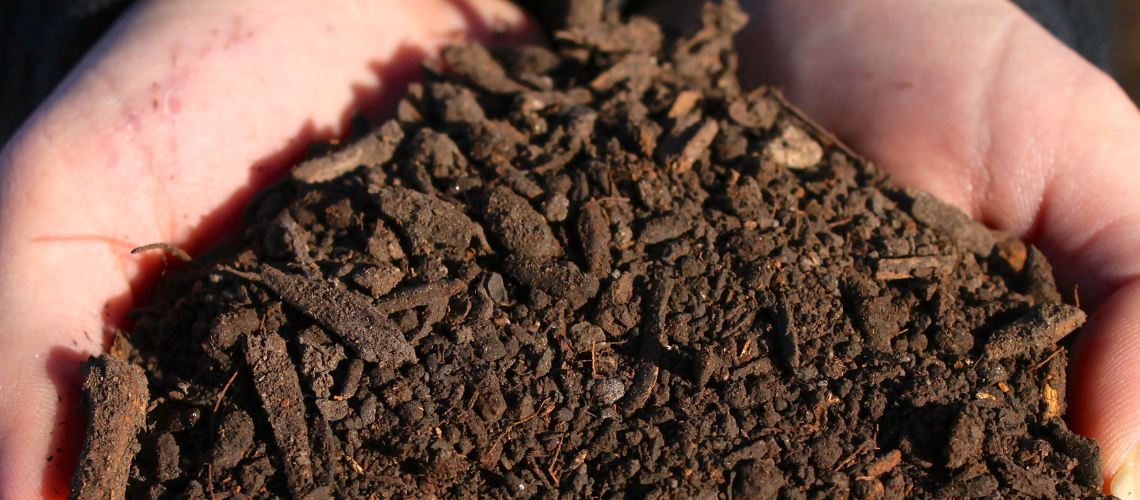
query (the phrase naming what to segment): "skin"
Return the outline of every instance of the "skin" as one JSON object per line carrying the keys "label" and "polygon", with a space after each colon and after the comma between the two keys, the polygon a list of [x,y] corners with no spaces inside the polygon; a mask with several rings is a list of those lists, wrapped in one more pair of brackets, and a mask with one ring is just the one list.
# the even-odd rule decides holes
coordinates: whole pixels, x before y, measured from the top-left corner
{"label": "skin", "polygon": [[[378,119],[414,72],[417,59],[459,36],[506,41],[533,36],[520,13],[503,0],[342,1],[297,0],[287,9],[270,0],[146,0],[129,12],[0,153],[0,499],[65,496],[82,423],[75,415],[78,362],[96,351],[161,273],[163,263],[155,254],[129,255],[130,248],[162,240],[197,253],[225,235],[252,194],[282,173],[308,142],[342,135],[350,112],[362,108]],[[746,80],[778,84],[792,100],[903,183],[926,189],[992,226],[1012,232],[1039,246],[1054,263],[1063,291],[1079,285],[1082,306],[1094,314],[1079,343],[1069,385],[1070,421],[1078,431],[1101,441],[1107,474],[1115,470],[1137,443],[1140,385],[1140,258],[1132,251],[1140,240],[1140,171],[1129,164],[1140,155],[1140,114],[1113,81],[1068,50],[1010,4],[988,0],[917,2],[909,0],[753,0],[744,2],[755,21],[739,38],[750,49],[741,61]]]}

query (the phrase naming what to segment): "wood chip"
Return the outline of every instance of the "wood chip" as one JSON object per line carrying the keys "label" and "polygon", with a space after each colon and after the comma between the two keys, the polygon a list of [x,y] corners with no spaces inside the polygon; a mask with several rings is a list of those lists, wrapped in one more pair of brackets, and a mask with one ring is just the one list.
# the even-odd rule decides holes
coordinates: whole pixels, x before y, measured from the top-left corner
{"label": "wood chip", "polygon": [[759,440],[747,445],[742,446],[728,455],[724,460],[726,467],[734,467],[736,463],[745,460],[754,460],[762,458],[766,456],[769,450],[768,442],[763,440]]}
{"label": "wood chip", "polygon": [[555,297],[566,299],[574,309],[580,308],[598,293],[599,281],[594,276],[582,273],[572,262],[537,261],[517,255],[509,255],[504,261],[504,271],[511,278],[525,285],[539,289]]}
{"label": "wood chip", "polygon": [[659,371],[658,362],[662,352],[668,344],[668,339],[665,333],[665,321],[669,308],[669,302],[674,286],[673,280],[666,278],[657,283],[649,304],[641,339],[641,359],[634,380],[619,404],[621,411],[627,415],[634,413],[647,403],[657,382]]}
{"label": "wood chip", "polygon": [[977,407],[967,407],[958,413],[950,428],[947,442],[943,449],[947,462],[947,467],[951,469],[958,469],[970,463],[982,450],[982,446],[985,435],[985,424],[978,416]]}
{"label": "wood chip", "polygon": [[660,72],[660,68],[653,57],[647,54],[632,54],[603,72],[590,82],[590,87],[596,91],[603,92],[611,89],[620,83],[632,79],[631,87],[643,87]]}
{"label": "wood chip", "polygon": [[482,248],[487,248],[486,240],[481,226],[475,223],[459,208],[437,197],[399,186],[386,186],[378,188],[375,194],[381,212],[398,228],[405,238],[413,255],[422,256],[438,254],[448,258],[459,258],[467,251],[473,239],[477,238]]}
{"label": "wood chip", "polygon": [[284,301],[323,326],[339,337],[365,361],[386,363],[396,366],[416,361],[416,354],[413,348],[387,317],[382,314],[362,295],[337,287],[332,284],[288,274],[269,266],[264,266],[259,274],[228,270],[233,274],[264,285]]}
{"label": "wood chip", "polygon": [[985,347],[986,357],[997,360],[1011,358],[1033,350],[1040,350],[1052,345],[1084,324],[1086,317],[1085,313],[1078,308],[1063,304],[1050,304],[1039,305],[1013,323],[993,333]]}
{"label": "wood chip", "polygon": [[1064,408],[1060,399],[1058,391],[1051,386],[1047,381],[1044,385],[1043,397],[1045,405],[1043,413],[1043,418],[1047,420],[1061,417],[1064,413]]}
{"label": "wood chip", "polygon": [[775,123],[780,111],[780,105],[779,101],[768,96],[768,89],[760,88],[729,105],[728,112],[731,119],[742,126],[763,129],[768,129]]}
{"label": "wood chip", "polygon": [[460,43],[446,46],[441,52],[441,56],[449,71],[454,75],[465,79],[474,85],[488,92],[499,94],[505,94],[526,91],[526,87],[510,79],[501,64],[493,58],[490,52],[484,45],[470,42]]}
{"label": "wood chip", "polygon": [[896,449],[889,452],[885,455],[878,458],[870,463],[864,470],[864,475],[871,477],[878,477],[890,471],[900,463],[901,459],[901,451]]}
{"label": "wood chip", "polygon": [[953,205],[944,202],[938,199],[931,194],[911,188],[906,188],[903,192],[912,199],[910,213],[915,220],[942,233],[947,237],[955,240],[962,246],[979,255],[988,256],[997,242],[993,232],[980,223],[972,219],[965,213]]}
{"label": "wood chip", "polygon": [[311,159],[300,164],[293,169],[291,174],[293,179],[305,183],[318,183],[330,181],[363,165],[380,165],[390,160],[399,144],[404,139],[404,132],[397,121],[389,121],[375,131],[339,150],[325,156]]}
{"label": "wood chip", "polygon": [[794,374],[799,373],[801,363],[800,342],[792,309],[786,297],[781,296],[778,305],[778,317],[775,325],[776,347],[777,353],[786,368]]}
{"label": "wood chip", "polygon": [[578,217],[576,226],[584,255],[589,268],[589,273],[595,277],[601,279],[609,275],[612,269],[612,255],[609,248],[612,240],[612,233],[603,213],[600,203],[596,200],[591,200],[583,205]]}
{"label": "wood chip", "polygon": [[701,94],[695,91],[689,90],[679,92],[667,115],[670,118],[678,118],[689,114],[701,98]]}
{"label": "wood chip", "polygon": [[953,270],[956,260],[950,256],[920,256],[915,257],[880,259],[875,262],[876,274],[876,279],[887,281],[914,278],[929,278],[937,276],[945,276]]}
{"label": "wood chip", "polygon": [[[567,27],[575,27],[588,26],[600,22],[604,11],[605,4],[605,0],[572,0],[565,2],[567,11],[565,23]],[[561,4],[557,2],[551,2],[555,5]]]}
{"label": "wood chip", "polygon": [[375,308],[379,313],[387,315],[417,307],[421,307],[441,300],[445,300],[465,290],[466,286],[462,281],[449,279],[410,287],[392,292],[378,301]]}
{"label": "wood chip", "polygon": [[697,130],[687,137],[683,136],[671,138],[668,144],[659,148],[666,167],[678,174],[688,171],[712,143],[719,131],[719,126],[715,120],[706,119]]}
{"label": "wood chip", "polygon": [[505,186],[500,186],[491,190],[487,202],[484,222],[487,234],[492,237],[510,253],[515,253],[537,260],[550,259],[562,254],[563,250],[544,217],[524,198]]}
{"label": "wood chip", "polygon": [[149,399],[147,380],[140,368],[115,357],[106,354],[90,358],[84,364],[83,404],[87,409],[88,428],[86,437],[72,481],[71,500],[105,499],[120,500],[126,498],[126,489],[133,458],[139,448],[136,436],[146,422],[146,409]]}
{"label": "wood chip", "polygon": [[293,498],[303,498],[314,489],[314,481],[303,395],[298,376],[288,352],[286,342],[279,334],[272,333],[245,336],[245,358],[274,436]]}

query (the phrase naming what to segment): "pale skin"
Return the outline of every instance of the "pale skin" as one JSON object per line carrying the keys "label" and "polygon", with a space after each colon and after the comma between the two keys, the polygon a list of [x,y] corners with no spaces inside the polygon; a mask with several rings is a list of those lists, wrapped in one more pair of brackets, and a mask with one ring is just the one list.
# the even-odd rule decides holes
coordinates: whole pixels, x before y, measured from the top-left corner
{"label": "pale skin", "polygon": [[[0,163],[0,499],[23,499],[66,494],[80,424],[73,412],[78,361],[96,351],[158,276],[163,262],[155,255],[129,255],[134,246],[165,241],[197,253],[235,225],[244,200],[280,174],[308,141],[342,135],[350,112],[362,106],[377,119],[420,57],[461,36],[506,41],[534,36],[521,13],[502,0],[316,1],[153,0],[136,5],[5,147]],[[742,61],[746,79],[783,86],[789,98],[904,184],[925,188],[983,221],[1037,244],[1053,261],[1066,296],[1078,285],[1082,307],[1094,314],[1079,343],[1069,388],[1070,423],[1103,444],[1106,476],[1114,472],[1140,441],[1140,260],[1140,168],[1140,114],[1112,80],[1068,50],[1010,4],[991,0],[916,2],[909,0],[757,0],[744,3],[756,20],[740,38],[749,49]]]}

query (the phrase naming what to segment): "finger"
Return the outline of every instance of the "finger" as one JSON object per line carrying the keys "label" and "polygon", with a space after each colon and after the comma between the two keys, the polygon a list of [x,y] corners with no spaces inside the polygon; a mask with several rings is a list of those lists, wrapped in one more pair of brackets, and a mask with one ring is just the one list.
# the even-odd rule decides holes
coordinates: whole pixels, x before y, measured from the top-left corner
{"label": "finger", "polygon": [[1138,420],[1136,416],[1140,406],[1137,402],[1138,381],[1140,377],[1140,299],[1140,283],[1133,283],[1113,294],[1092,317],[1072,354],[1079,363],[1071,369],[1068,385],[1069,421],[1071,426],[1083,434],[1095,437],[1102,443],[1106,477],[1120,471],[1119,477],[1113,477],[1111,493],[1125,500],[1140,498],[1140,491],[1135,488],[1140,483],[1135,466],[1123,467],[1127,463],[1137,461]]}
{"label": "finger", "polygon": [[378,109],[417,73],[419,60],[445,43],[467,36],[502,41],[527,35],[524,16],[504,0],[466,0],[294,2],[285,8],[275,1],[170,0],[145,2],[126,15],[0,154],[0,363],[0,498],[22,498],[65,495],[71,470],[64,456],[75,453],[61,443],[83,436],[66,402],[73,401],[79,359],[101,349],[108,326],[117,326],[160,268],[158,258],[140,259],[127,254],[133,246],[165,240],[193,251],[203,248],[225,227],[234,224],[245,199],[271,179],[311,140],[340,135],[352,110],[362,106]]}
{"label": "finger", "polygon": [[1132,166],[1140,151],[1140,116],[1122,91],[1106,76],[1059,43],[1008,2],[981,0],[942,2],[809,0],[759,0],[746,3],[755,21],[740,38],[756,55],[740,61],[751,78],[784,87],[789,98],[904,184],[921,187],[957,205],[989,225],[1012,232],[1039,246],[1052,261],[1063,289],[1079,285],[1082,303],[1094,309],[1100,304],[1115,305],[1097,310],[1084,335],[1086,343],[1075,360],[1071,385],[1071,423],[1080,432],[1098,439],[1103,446],[1106,474],[1115,471],[1140,439],[1140,361],[1115,351],[1140,336],[1140,327],[1124,313],[1140,305],[1140,297],[1128,292],[1140,271],[1140,208],[1134,202],[1140,195],[1140,171]]}

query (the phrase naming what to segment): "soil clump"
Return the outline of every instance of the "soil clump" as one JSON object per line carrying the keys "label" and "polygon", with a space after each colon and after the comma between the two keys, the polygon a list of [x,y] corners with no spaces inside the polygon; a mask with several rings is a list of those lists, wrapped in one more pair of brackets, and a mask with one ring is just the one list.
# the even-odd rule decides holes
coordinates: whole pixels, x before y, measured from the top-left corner
{"label": "soil clump", "polygon": [[473,43],[449,47],[399,105],[397,118],[324,151],[251,202],[242,243],[172,268],[148,307],[136,311],[133,331],[117,337],[114,351],[146,372],[120,388],[107,385],[108,374],[135,370],[108,356],[93,358],[86,387],[93,420],[75,496],[166,499],[375,498],[705,498],[709,499],[1102,498],[1099,448],[1064,424],[1066,349],[1057,345],[1084,322],[1081,309],[1061,303],[1049,266],[1036,249],[989,230],[926,193],[891,187],[883,175],[766,88],[746,92],[737,81],[732,36],[747,20],[733,0],[706,6],[698,32],[677,37],[646,18],[621,19],[595,1],[575,1],[552,46],[491,49]]}

